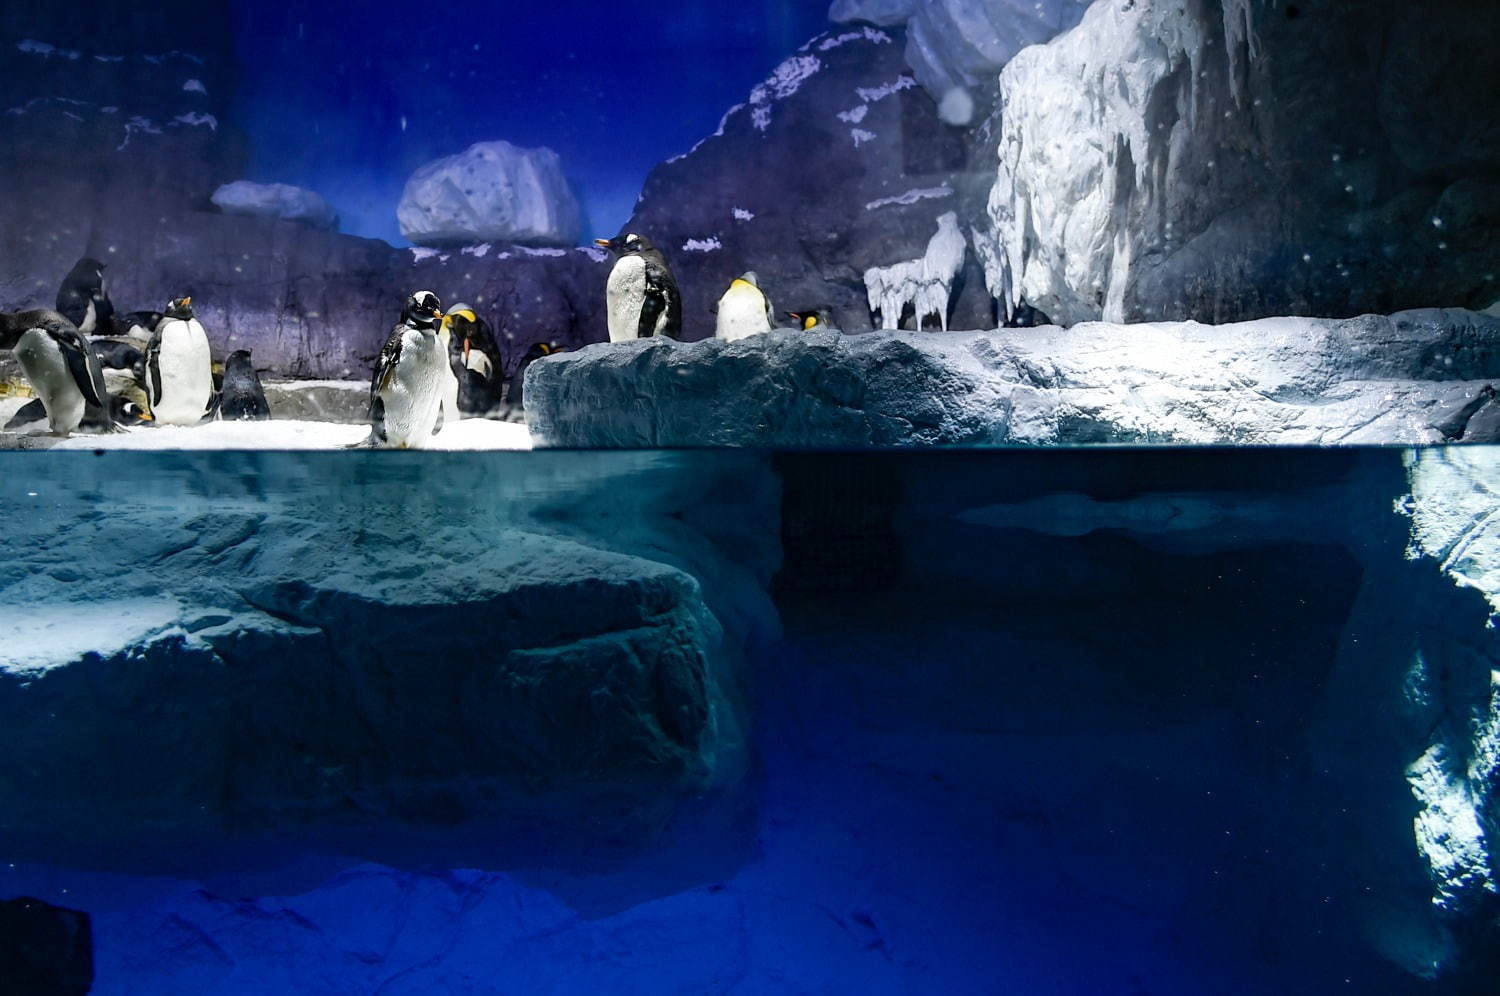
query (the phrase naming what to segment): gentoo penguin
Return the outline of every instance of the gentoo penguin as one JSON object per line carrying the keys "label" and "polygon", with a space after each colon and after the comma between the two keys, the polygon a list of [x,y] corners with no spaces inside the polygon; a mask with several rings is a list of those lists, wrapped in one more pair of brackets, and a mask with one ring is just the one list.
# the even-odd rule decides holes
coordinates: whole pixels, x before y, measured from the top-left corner
{"label": "gentoo penguin", "polygon": [[757,275],[751,270],[734,280],[716,304],[717,321],[715,337],[732,341],[773,329],[773,309],[769,300],[759,287]]}
{"label": "gentoo penguin", "polygon": [[270,418],[270,409],[248,350],[239,350],[230,354],[226,361],[219,406],[220,417],[225,420],[264,420]]}
{"label": "gentoo penguin", "polygon": [[595,244],[612,252],[617,257],[607,283],[607,312],[609,337],[612,342],[659,335],[680,337],[682,322],[682,300],[676,281],[662,253],[646,238],[632,232],[611,239],[598,239]]}
{"label": "gentoo penguin", "polygon": [[146,351],[146,383],[150,409],[159,425],[198,425],[210,411],[214,398],[214,387],[210,347],[203,327],[194,316],[190,297],[174,298],[168,305],[163,320],[157,325]]}
{"label": "gentoo penguin", "polygon": [[533,362],[547,356],[563,351],[549,343],[540,342],[532,345],[524,355],[510,381],[508,404],[512,411],[524,411],[524,377],[527,369]]}
{"label": "gentoo penguin", "polygon": [[15,355],[25,375],[42,402],[52,433],[66,435],[79,428],[88,406],[96,408],[103,431],[112,431],[114,426],[107,409],[107,396],[102,369],[97,354],[71,321],[56,311],[36,310],[9,317],[15,326],[25,328],[15,345]]}
{"label": "gentoo penguin", "polygon": [[796,327],[804,331],[825,330],[832,328],[827,311],[813,310],[811,311],[790,311],[785,313],[796,322]]}
{"label": "gentoo penguin", "polygon": [[113,332],[114,311],[107,293],[104,274],[105,264],[95,259],[86,257],[78,260],[63,280],[56,298],[56,310],[67,318],[85,335]]}
{"label": "gentoo penguin", "polygon": [[488,416],[499,404],[503,381],[495,377],[494,369],[500,354],[498,345],[488,324],[468,304],[455,304],[446,311],[445,323],[450,325],[449,361],[459,382],[458,406],[461,412],[468,415]]}
{"label": "gentoo penguin", "polygon": [[380,354],[372,380],[370,396],[371,435],[366,443],[404,449],[422,447],[437,428],[445,375],[452,376],[445,347],[437,332],[444,318],[439,300],[433,292],[417,291],[407,300],[400,320],[389,336]]}

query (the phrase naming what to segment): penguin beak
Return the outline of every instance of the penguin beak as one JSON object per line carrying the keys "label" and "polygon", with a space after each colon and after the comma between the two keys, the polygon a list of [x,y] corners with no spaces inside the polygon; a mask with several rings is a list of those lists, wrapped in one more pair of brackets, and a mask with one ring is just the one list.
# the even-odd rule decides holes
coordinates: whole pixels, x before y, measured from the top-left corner
{"label": "penguin beak", "polygon": [[467,365],[471,349],[471,339],[467,337],[464,340],[462,353],[464,364]]}
{"label": "penguin beak", "polygon": [[191,296],[182,298],[182,305],[185,307],[191,306]]}
{"label": "penguin beak", "polygon": [[594,245],[601,248],[610,248],[614,245],[613,240],[607,239],[594,239]]}
{"label": "penguin beak", "polygon": [[143,411],[139,415],[139,419],[143,422],[150,422],[154,420],[152,415],[148,412]]}

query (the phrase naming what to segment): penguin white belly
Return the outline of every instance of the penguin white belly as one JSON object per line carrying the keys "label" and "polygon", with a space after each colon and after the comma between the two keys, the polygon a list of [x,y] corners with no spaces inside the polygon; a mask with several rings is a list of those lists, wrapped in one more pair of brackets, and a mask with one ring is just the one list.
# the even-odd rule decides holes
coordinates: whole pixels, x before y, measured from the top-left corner
{"label": "penguin white belly", "polygon": [[85,399],[74,380],[61,347],[50,335],[38,328],[23,333],[13,351],[28,381],[38,394],[47,413],[50,430],[55,433],[66,434],[75,431],[81,422],[85,408]]}
{"label": "penguin white belly", "polygon": [[402,350],[389,386],[380,394],[384,407],[384,421],[386,445],[397,448],[420,448],[426,445],[433,432],[444,395],[444,372],[453,377],[445,350],[437,335],[409,328],[403,333]]}
{"label": "penguin white belly", "polygon": [[765,299],[761,294],[749,289],[736,288],[727,292],[720,300],[715,337],[731,341],[744,338],[759,333],[770,331],[770,324],[767,318]]}
{"label": "penguin white belly", "polygon": [[[645,262],[639,255],[627,255],[620,258],[612,270],[606,287],[608,327],[610,341],[615,342],[639,338],[640,318],[645,299]],[[664,323],[658,321],[658,328]]]}
{"label": "penguin white belly", "polygon": [[157,360],[160,379],[160,397],[153,399],[152,414],[158,425],[196,425],[201,422],[212,399],[213,387],[210,349],[205,331],[196,319],[182,320],[167,320],[161,330],[161,339]]}

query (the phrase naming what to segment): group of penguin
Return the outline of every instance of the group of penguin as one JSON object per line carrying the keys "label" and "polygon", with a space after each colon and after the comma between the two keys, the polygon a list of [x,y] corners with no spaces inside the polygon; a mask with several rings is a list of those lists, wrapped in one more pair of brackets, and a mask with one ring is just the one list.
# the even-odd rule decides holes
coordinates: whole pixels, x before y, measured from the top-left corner
{"label": "group of penguin", "polygon": [[193,425],[216,415],[228,418],[265,418],[270,413],[247,350],[232,354],[221,371],[215,372],[206,331],[195,315],[190,295],[171,299],[162,312],[144,311],[116,314],[106,288],[105,263],[84,257],[67,274],[57,296],[55,309],[39,309],[0,316],[0,348],[10,347],[38,398],[18,410],[4,428],[14,429],[45,419],[54,434],[66,435],[82,427],[107,433],[132,424]]}
{"label": "group of penguin", "polygon": [[[11,348],[39,398],[20,409],[4,428],[13,429],[45,418],[53,434],[66,435],[82,427],[108,432],[126,424],[194,425],[208,419],[269,419],[270,410],[247,349],[231,353],[221,371],[215,369],[208,337],[187,296],[173,298],[162,312],[115,313],[106,288],[105,263],[85,257],[66,275],[54,308],[0,315],[0,348]],[[444,312],[436,294],[423,290],[411,295],[377,359],[369,395],[370,435],[359,445],[416,448],[448,422],[469,414],[490,415],[499,409],[504,382],[491,358],[501,355],[490,329],[471,306],[459,304]],[[595,242],[616,258],[606,285],[607,322],[610,341],[681,334],[683,311],[681,292],[664,256],[644,235],[628,233]],[[715,305],[717,338],[736,340],[777,328],[775,313],[753,271],[735,278]],[[556,349],[551,343],[535,343],[520,360],[506,400],[512,409],[522,408],[525,368]],[[825,311],[787,312],[804,331],[829,325]]]}
{"label": "group of penguin", "polygon": [[[607,320],[610,342],[661,335],[675,337],[681,334],[683,305],[680,290],[663,253],[647,238],[632,232],[609,239],[597,239],[595,245],[610,252],[616,258],[607,282]],[[735,340],[778,328],[775,313],[753,270],[735,278],[713,308],[716,315],[716,339]],[[787,311],[801,329],[810,331],[829,324],[826,311]]]}

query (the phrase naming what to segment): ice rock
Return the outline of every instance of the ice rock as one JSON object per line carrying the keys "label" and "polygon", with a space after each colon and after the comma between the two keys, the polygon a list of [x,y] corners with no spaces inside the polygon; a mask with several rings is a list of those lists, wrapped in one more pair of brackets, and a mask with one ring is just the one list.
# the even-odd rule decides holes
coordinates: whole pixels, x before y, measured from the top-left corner
{"label": "ice rock", "polygon": [[227,214],[267,217],[302,222],[319,229],[337,230],[339,220],[331,205],[320,195],[313,191],[281,183],[264,184],[241,180],[221,185],[211,196],[212,202]]}
{"label": "ice rock", "polygon": [[1090,0],[883,0],[835,0],[829,11],[830,19],[838,23],[862,21],[888,26],[907,24],[906,58],[920,83],[939,101],[952,91],[988,82],[1022,47],[1047,41],[1078,22]]}
{"label": "ice rock", "polygon": [[579,202],[564,176],[559,156],[549,148],[523,149],[503,140],[475,143],[462,153],[433,161],[419,168],[406,183],[397,213],[403,236],[416,244],[430,246],[463,246],[485,242],[548,246],[575,246],[582,230]]}

